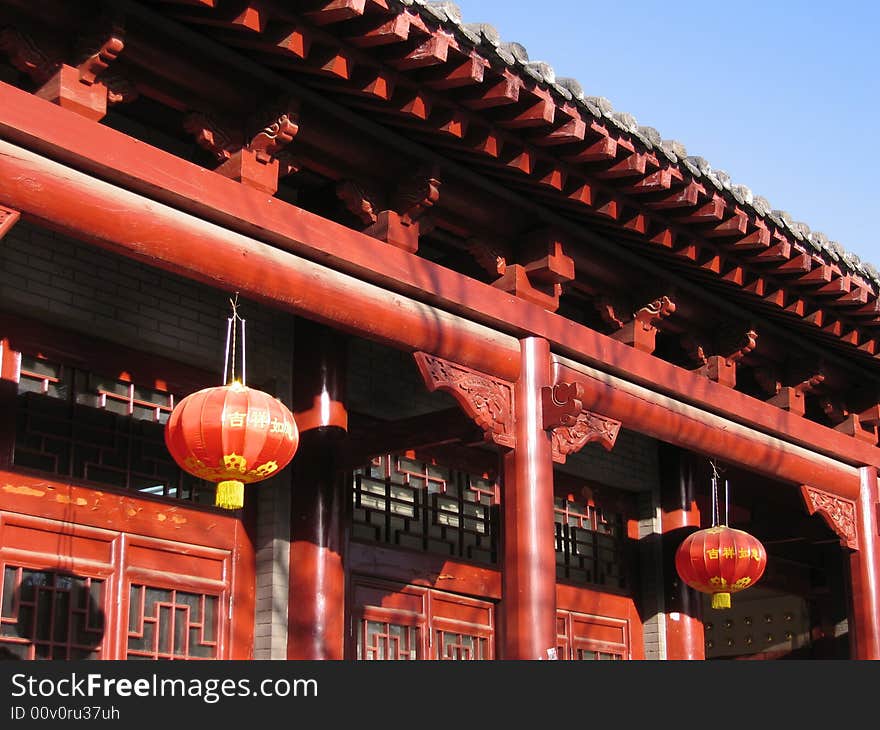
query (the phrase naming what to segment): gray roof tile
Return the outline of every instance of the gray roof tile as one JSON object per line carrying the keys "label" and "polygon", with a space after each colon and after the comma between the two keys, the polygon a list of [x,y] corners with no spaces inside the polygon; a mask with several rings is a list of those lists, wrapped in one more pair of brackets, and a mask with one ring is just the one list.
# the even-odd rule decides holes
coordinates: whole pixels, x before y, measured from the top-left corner
{"label": "gray roof tile", "polygon": [[604,97],[586,96],[582,86],[576,79],[565,77],[556,78],[554,68],[545,62],[530,62],[527,50],[522,44],[503,41],[495,27],[485,23],[463,23],[459,6],[447,0],[396,0],[401,6],[414,6],[434,20],[450,24],[471,44],[479,45],[491,62],[495,58],[509,66],[520,66],[523,74],[537,81],[545,83],[565,100],[573,100],[595,118],[606,118],[617,127],[639,139],[648,149],[656,149],[672,162],[681,165],[697,178],[703,178],[720,190],[728,192],[733,199],[754,211],[758,216],[767,218],[781,228],[787,228],[797,239],[808,241],[835,261],[842,261],[855,270],[867,271],[874,284],[880,283],[876,268],[868,264],[862,264],[858,256],[847,252],[837,241],[829,241],[824,234],[813,234],[805,223],[795,223],[785,211],[774,210],[766,198],[754,195],[746,185],[733,184],[727,172],[712,169],[708,162],[699,156],[688,156],[684,145],[676,140],[666,140],[652,127],[639,127],[634,116],[625,112],[615,112],[612,103]]}

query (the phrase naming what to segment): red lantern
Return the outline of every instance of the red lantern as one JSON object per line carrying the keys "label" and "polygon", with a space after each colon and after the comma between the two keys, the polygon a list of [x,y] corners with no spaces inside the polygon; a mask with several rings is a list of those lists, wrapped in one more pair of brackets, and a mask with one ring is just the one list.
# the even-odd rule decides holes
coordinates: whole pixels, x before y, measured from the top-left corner
{"label": "red lantern", "polygon": [[722,525],[696,531],[684,539],[675,554],[675,564],[678,574],[685,583],[698,591],[712,594],[712,609],[731,608],[730,595],[754,585],[764,573],[767,560],[766,551],[762,543],[749,533]]}
{"label": "red lantern", "polygon": [[187,472],[199,478],[218,483],[215,505],[227,509],[242,508],[244,500],[244,485],[262,480],[276,473],[289,464],[297,449],[299,434],[293,415],[287,407],[267,393],[234,382],[228,385],[207,388],[187,396],[176,405],[166,425],[165,440],[167,448],[178,465]]}

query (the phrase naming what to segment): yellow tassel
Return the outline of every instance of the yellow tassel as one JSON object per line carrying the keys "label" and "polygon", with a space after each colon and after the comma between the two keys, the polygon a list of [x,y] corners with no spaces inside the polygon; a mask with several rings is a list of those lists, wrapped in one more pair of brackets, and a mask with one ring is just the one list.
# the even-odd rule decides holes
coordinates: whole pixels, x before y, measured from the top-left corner
{"label": "yellow tassel", "polygon": [[731,598],[730,593],[726,592],[712,593],[711,606],[712,609],[729,609],[731,606]]}
{"label": "yellow tassel", "polygon": [[226,480],[218,483],[217,486],[215,500],[215,506],[231,510],[243,508],[244,498],[244,483],[237,480]]}

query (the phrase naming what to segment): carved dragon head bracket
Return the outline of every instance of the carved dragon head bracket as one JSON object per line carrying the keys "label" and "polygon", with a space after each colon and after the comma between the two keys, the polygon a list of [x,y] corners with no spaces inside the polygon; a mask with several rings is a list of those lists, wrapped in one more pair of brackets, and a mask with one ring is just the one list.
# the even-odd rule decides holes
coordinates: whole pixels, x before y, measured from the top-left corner
{"label": "carved dragon head bracket", "polygon": [[412,253],[418,252],[420,235],[429,233],[435,225],[430,211],[439,200],[441,183],[437,169],[433,166],[417,170],[409,177],[403,180],[391,191],[384,190],[377,184],[351,180],[342,180],[337,184],[336,193],[348,211],[358,219],[364,227],[363,232],[385,242]]}
{"label": "carved dragon head bracket", "polygon": [[138,97],[137,89],[115,63],[125,48],[125,32],[123,18],[113,15],[101,15],[86,22],[72,40],[63,42],[58,39],[37,35],[24,28],[10,27],[0,29],[0,50],[8,56],[12,65],[39,85],[35,95],[96,121],[102,119],[106,114],[108,104],[126,103]]}
{"label": "carved dragon head bracket", "polygon": [[758,333],[750,327],[744,331],[729,326],[720,328],[715,334],[714,354],[708,354],[705,345],[690,333],[681,338],[682,345],[692,360],[697,363],[696,372],[714,381],[732,388],[736,386],[736,365],[749,353],[756,348]]}
{"label": "carved dragon head bracket", "polygon": [[629,314],[620,304],[615,302],[609,296],[600,296],[594,302],[604,322],[614,329],[609,336],[642,351],[653,354],[656,345],[656,337],[661,321],[672,315],[676,309],[676,305],[669,296],[663,295]]}
{"label": "carved dragon head bracket", "polygon": [[184,130],[194,136],[197,144],[212,154],[220,164],[214,171],[225,176],[271,195],[277,191],[279,179],[298,170],[298,166],[288,146],[299,131],[299,103],[291,98],[283,98],[261,110],[244,121],[234,122],[211,112],[191,111],[184,118]]}

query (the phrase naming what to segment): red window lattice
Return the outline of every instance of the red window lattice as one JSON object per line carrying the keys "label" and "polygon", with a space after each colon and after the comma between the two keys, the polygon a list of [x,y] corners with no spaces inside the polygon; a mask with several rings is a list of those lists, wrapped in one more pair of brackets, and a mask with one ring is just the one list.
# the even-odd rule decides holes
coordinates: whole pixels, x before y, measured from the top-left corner
{"label": "red window lattice", "polygon": [[497,509],[499,488],[497,482],[488,478],[400,455],[383,455],[373,459],[370,465],[355,472],[353,483],[353,535],[358,538],[491,564],[497,562]]}
{"label": "red window lattice", "polygon": [[104,621],[103,611],[105,584],[103,580],[65,574],[57,571],[35,570],[6,564],[3,572],[0,608],[0,658],[63,660],[100,659],[103,653]]}
{"label": "red window lattice", "polygon": [[627,587],[627,573],[625,561],[625,541],[624,516],[620,514],[610,514],[588,502],[586,498],[578,498],[570,494],[565,497],[555,497],[555,530],[557,579],[623,589]]}
{"label": "red window lattice", "polygon": [[218,659],[217,628],[217,608],[219,600],[217,596],[132,584],[130,590],[127,659]]}
{"label": "red window lattice", "polygon": [[103,378],[82,370],[23,355],[16,406],[16,438],[12,461],[16,466],[160,496],[213,505],[214,488],[179,469],[165,448],[163,428],[175,401],[172,394],[140,387],[128,382]]}
{"label": "red window lattice", "polygon": [[356,649],[354,653],[357,659],[424,660],[484,660],[493,658],[494,626],[494,605],[489,602],[426,588],[365,579],[354,584],[353,593]]}

